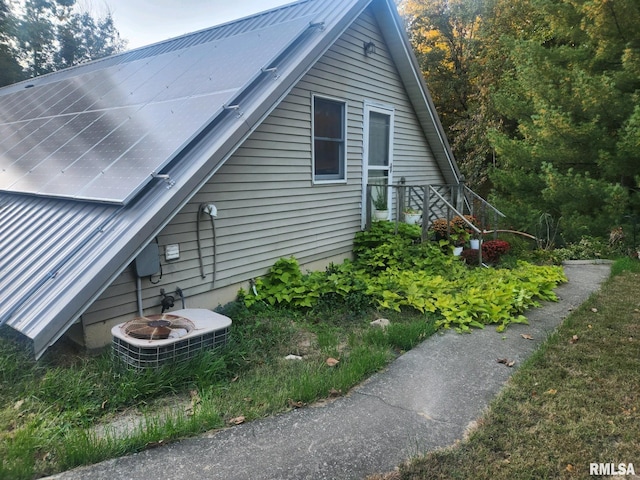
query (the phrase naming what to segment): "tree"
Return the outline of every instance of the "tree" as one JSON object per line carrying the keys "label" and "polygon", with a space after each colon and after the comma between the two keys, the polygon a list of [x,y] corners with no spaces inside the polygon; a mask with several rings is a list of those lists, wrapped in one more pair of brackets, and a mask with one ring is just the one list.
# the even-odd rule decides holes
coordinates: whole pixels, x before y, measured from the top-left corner
{"label": "tree", "polygon": [[5,0],[0,0],[0,86],[4,86],[18,81],[23,78],[22,70],[15,57],[16,53],[12,48],[10,43],[11,31],[12,29],[10,11]]}
{"label": "tree", "polygon": [[24,65],[27,76],[36,76],[115,53],[124,49],[126,42],[121,39],[110,14],[97,19],[87,12],[78,13],[75,9],[75,0],[22,0],[21,7],[13,13],[13,23],[15,27],[10,36],[18,47],[16,57],[20,64]]}
{"label": "tree", "polygon": [[109,12],[105,17],[96,20],[88,12],[73,14],[69,21],[59,27],[57,37],[59,48],[54,56],[54,64],[56,69],[62,69],[80,63],[114,54],[124,49],[126,42],[121,39],[117,30],[114,25],[112,16]]}
{"label": "tree", "polygon": [[637,185],[640,167],[636,146],[639,132],[640,56],[640,8],[635,0],[494,0],[489,18],[497,18],[498,12],[515,8],[529,12],[523,18],[534,18],[533,22],[495,24],[492,36],[501,45],[497,50],[508,56],[493,98],[497,111],[511,123],[513,128],[493,132],[491,139],[498,156],[498,165],[491,177],[496,189],[495,201],[520,223],[519,227],[531,229],[533,221],[542,213],[549,213],[560,220],[564,241],[576,241],[582,234],[603,235],[621,221],[630,208],[630,194]]}
{"label": "tree", "polygon": [[57,23],[63,21],[69,17],[71,9],[75,0],[27,0],[24,4],[24,13],[17,18],[17,26],[15,34],[19,49],[20,62],[26,65],[27,75],[33,77],[54,71],[53,57],[56,49],[56,31]]}
{"label": "tree", "polygon": [[475,188],[486,186],[488,165],[492,162],[493,154],[485,132],[491,127],[496,127],[501,120],[494,115],[488,95],[493,73],[486,69],[481,59],[483,47],[479,34],[483,25],[484,7],[482,0],[405,0],[400,4],[410,39],[442,122],[462,171],[471,185]]}

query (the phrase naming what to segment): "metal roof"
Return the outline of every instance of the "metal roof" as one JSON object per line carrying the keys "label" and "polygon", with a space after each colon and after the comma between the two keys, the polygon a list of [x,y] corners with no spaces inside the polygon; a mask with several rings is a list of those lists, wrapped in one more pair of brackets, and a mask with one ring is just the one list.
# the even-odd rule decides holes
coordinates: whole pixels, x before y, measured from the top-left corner
{"label": "metal roof", "polygon": [[[365,8],[372,5],[420,120],[445,176],[457,179],[455,163],[421,77],[392,0],[304,0],[246,18],[75,67],[0,89],[0,284],[4,299],[0,306],[0,325],[6,324],[29,341],[37,358],[58,339],[208,180]],[[169,129],[177,132],[167,140]]]}
{"label": "metal roof", "polygon": [[278,22],[278,28],[263,27],[243,30],[231,36],[201,34],[165,45],[161,53],[152,54],[153,48],[145,56],[125,55],[117,63],[105,61],[99,70],[79,67],[59,76],[53,75],[27,83],[23,88],[0,95],[0,154],[3,158],[0,173],[0,189],[16,193],[26,193],[119,203],[126,203],[157,175],[215,118],[258,78],[309,26],[315,15],[308,13]]}

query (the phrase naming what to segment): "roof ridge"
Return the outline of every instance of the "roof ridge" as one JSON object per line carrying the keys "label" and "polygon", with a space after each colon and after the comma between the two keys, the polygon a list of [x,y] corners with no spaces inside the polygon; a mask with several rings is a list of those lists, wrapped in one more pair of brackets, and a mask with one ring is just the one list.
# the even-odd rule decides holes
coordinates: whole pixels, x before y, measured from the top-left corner
{"label": "roof ridge", "polygon": [[[187,33],[151,44],[97,60],[101,61],[121,59],[118,64],[137,60],[156,55],[178,50],[192,46],[211,42],[216,40],[241,34],[248,31],[257,30],[255,20],[273,16],[278,12],[286,11],[316,1],[314,0],[296,0],[296,1],[267,10],[248,15],[241,18],[232,20],[196,31]],[[265,27],[268,22],[264,22]]]}
{"label": "roof ridge", "polygon": [[[249,21],[275,15],[278,11],[283,12],[303,5],[317,2],[317,0],[296,0],[294,1],[268,10],[262,11],[195,31],[186,33],[181,35],[104,57],[95,59],[42,75],[33,77],[2,88],[7,88],[23,84],[32,84],[64,71],[71,72],[92,65],[101,65],[108,62],[112,65],[118,65],[198,45],[211,42],[223,38],[237,35],[253,30],[257,30],[255,22]],[[266,20],[261,26],[267,26]]]}

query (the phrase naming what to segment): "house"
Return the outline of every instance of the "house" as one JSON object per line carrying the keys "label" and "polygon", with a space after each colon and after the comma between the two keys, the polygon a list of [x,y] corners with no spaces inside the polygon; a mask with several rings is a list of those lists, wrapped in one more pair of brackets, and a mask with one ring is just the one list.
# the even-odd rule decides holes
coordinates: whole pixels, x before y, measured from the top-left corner
{"label": "house", "polygon": [[65,333],[94,349],[111,342],[110,327],[143,313],[159,313],[165,295],[182,296],[189,307],[211,308],[235,298],[238,288],[263,273],[280,257],[295,256],[306,269],[318,268],[350,256],[353,237],[365,225],[366,184],[372,180],[389,182],[402,177],[415,184],[457,184],[460,175],[392,0],[303,0],[263,13],[75,67],[0,89],[0,253],[0,326],[28,343],[37,359]]}

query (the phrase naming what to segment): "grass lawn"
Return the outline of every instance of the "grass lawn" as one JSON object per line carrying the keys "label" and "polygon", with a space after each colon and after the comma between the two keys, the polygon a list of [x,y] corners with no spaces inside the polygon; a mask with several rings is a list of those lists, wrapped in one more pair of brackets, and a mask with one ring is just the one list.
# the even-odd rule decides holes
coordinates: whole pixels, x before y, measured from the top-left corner
{"label": "grass lawn", "polygon": [[625,272],[610,279],[601,290],[570,315],[558,330],[515,374],[467,440],[451,448],[435,452],[411,460],[392,478],[413,479],[565,479],[590,478],[590,463],[597,463],[632,464],[636,474],[640,474],[640,273]]}
{"label": "grass lawn", "polygon": [[[0,339],[0,480],[31,479],[134,452],[207,431],[256,419],[341,395],[435,332],[434,322],[421,314],[387,314],[392,323],[386,330],[369,326],[369,322],[376,318],[373,312],[354,314],[334,305],[325,305],[305,313],[265,307],[251,312],[239,310],[230,313],[234,321],[232,341],[225,349],[205,353],[190,362],[140,373],[128,368],[117,368],[108,352],[98,358],[56,350],[40,363],[31,362],[20,348],[5,339]],[[303,356],[304,360],[285,360],[288,354]],[[338,365],[328,365],[330,358],[338,360]]]}

